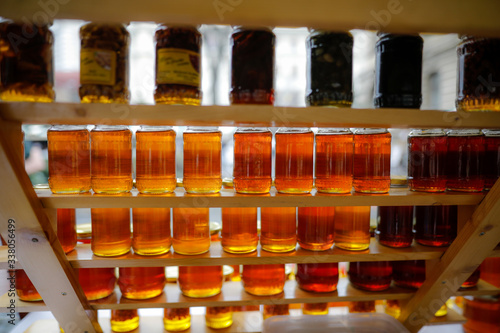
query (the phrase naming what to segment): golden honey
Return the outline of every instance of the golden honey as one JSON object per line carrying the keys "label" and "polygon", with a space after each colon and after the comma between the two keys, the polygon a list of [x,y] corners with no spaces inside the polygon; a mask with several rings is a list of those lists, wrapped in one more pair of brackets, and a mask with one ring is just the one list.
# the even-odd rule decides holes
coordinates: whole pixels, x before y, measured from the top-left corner
{"label": "golden honey", "polygon": [[330,249],[334,242],[334,221],[335,207],[298,207],[298,214],[297,240],[301,248],[313,251],[324,251]]}
{"label": "golden honey", "polygon": [[262,249],[271,252],[287,252],[295,250],[297,241],[296,230],[297,220],[296,207],[261,207],[261,229],[260,242]]}
{"label": "golden honey", "polygon": [[117,256],[130,252],[131,242],[130,217],[130,208],[91,208],[92,231],[91,248],[94,255],[101,256]]}
{"label": "golden honey", "polygon": [[285,264],[270,264],[266,265],[243,265],[242,280],[245,291],[253,295],[262,296],[275,295],[283,292],[283,290],[286,278],[285,273]]}
{"label": "golden honey", "polygon": [[130,310],[126,310],[113,309],[111,312],[111,318],[110,320],[112,332],[129,332],[134,330],[139,327],[139,318],[137,309]]}
{"label": "golden honey", "polygon": [[215,329],[222,329],[231,326],[233,322],[232,315],[231,306],[224,306],[222,307],[206,307],[206,313],[205,317],[206,321],[206,325],[210,328]]}
{"label": "golden honey", "polygon": [[179,274],[178,283],[183,295],[195,298],[201,298],[213,296],[219,294],[221,290],[223,282],[223,275],[222,266],[179,266]]}
{"label": "golden honey", "polygon": [[77,241],[76,226],[75,209],[57,209],[57,235],[59,242],[60,242],[64,252],[68,253],[74,249],[76,245]]}
{"label": "golden honey", "polygon": [[86,296],[89,301],[93,300],[97,300],[109,296],[113,293],[115,287],[116,279],[115,272],[115,268],[76,268],[79,282]]}
{"label": "golden honey", "polygon": [[132,246],[134,253],[142,255],[157,255],[166,253],[170,250],[171,242],[170,219],[170,208],[132,208],[133,222],[133,229]]}
{"label": "golden honey", "polygon": [[190,310],[189,308],[165,308],[164,311],[164,316],[163,321],[165,330],[172,332],[183,331],[189,329],[191,325],[191,321]]}
{"label": "golden honey", "polygon": [[153,298],[161,294],[166,283],[165,272],[165,267],[121,267],[119,270],[118,284],[123,296],[130,299],[148,299]]}
{"label": "golden honey", "polygon": [[175,150],[176,133],[171,127],[149,126],[142,126],[136,133],[136,187],[140,193],[152,193],[150,194],[171,192],[175,190],[176,186],[176,175]]}
{"label": "golden honey", "polygon": [[222,237],[221,244],[224,251],[232,253],[247,253],[255,251],[257,248],[258,243],[257,228],[257,208],[222,208]]}
{"label": "golden honey", "polygon": [[187,255],[194,255],[204,253],[208,251],[210,247],[209,208],[173,208],[173,222],[172,245],[175,252],[176,253]]}
{"label": "golden honey", "polygon": [[15,270],[15,286],[17,295],[21,301],[41,301],[42,298],[31,281],[27,275],[24,270]]}
{"label": "golden honey", "polygon": [[370,206],[360,206],[354,207],[344,206],[335,207],[335,216],[334,220],[335,230],[334,235],[335,247],[347,250],[364,250],[368,248],[370,244]]}
{"label": "golden honey", "polygon": [[328,303],[304,303],[302,309],[302,313],[305,315],[324,315],[328,314]]}

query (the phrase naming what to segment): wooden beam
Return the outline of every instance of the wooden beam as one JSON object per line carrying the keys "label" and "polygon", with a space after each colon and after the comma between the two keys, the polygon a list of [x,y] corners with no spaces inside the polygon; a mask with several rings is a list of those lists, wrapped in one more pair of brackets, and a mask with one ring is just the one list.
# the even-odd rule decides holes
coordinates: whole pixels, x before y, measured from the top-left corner
{"label": "wooden beam", "polygon": [[335,0],[276,0],[272,1],[260,0],[245,1],[241,0],[217,0],[213,1],[197,0],[171,1],[143,0],[139,3],[134,0],[110,0],[106,1],[94,0],[79,1],[57,0],[1,0],[0,7],[1,15],[9,18],[45,21],[57,18],[109,22],[149,21],[190,24],[219,24],[263,26],[310,27],[335,30],[363,29],[405,33],[432,32],[455,33],[465,33],[475,35],[493,35],[500,36],[500,30],[496,13],[500,12],[500,4],[496,1],[483,0],[467,1],[443,0],[439,1],[429,0],[410,1],[364,0],[351,1]]}
{"label": "wooden beam", "polygon": [[461,285],[493,250],[497,245],[500,238],[500,195],[500,182],[497,182],[483,200],[470,219],[464,226],[453,243],[444,254],[439,263],[436,264],[425,282],[403,309],[399,320],[412,332],[416,332],[431,319],[433,315],[446,301],[449,297],[455,294]]}
{"label": "wooden beam", "polygon": [[452,128],[458,126],[465,128],[496,128],[500,122],[500,112],[450,112],[434,110],[402,109],[391,108],[381,109],[355,109],[312,107],[285,107],[258,105],[206,106],[171,105],[127,105],[95,103],[91,104],[69,103],[22,103],[0,102],[0,115],[3,119],[34,124],[110,124],[133,125],[210,126],[253,126],[276,127],[347,127],[420,128]]}
{"label": "wooden beam", "polygon": [[280,194],[273,187],[268,195],[250,195],[238,194],[232,189],[222,189],[219,194],[205,195],[187,194],[183,188],[177,188],[173,193],[160,195],[139,195],[137,190],[133,189],[130,193],[119,195],[70,194],[66,195],[51,194],[50,190],[35,190],[44,208],[138,208],[187,207],[313,207],[336,206],[406,206],[410,205],[417,206],[440,205],[477,205],[484,197],[483,193],[465,193],[461,192],[439,193],[410,192],[407,188],[391,188],[388,194],[372,195],[361,193],[344,194],[340,195],[317,193],[315,189],[309,194],[300,195]]}
{"label": "wooden beam", "polygon": [[91,310],[85,297],[78,283],[73,270],[68,262],[49,220],[47,217],[24,169],[24,164],[16,150],[18,135],[11,135],[13,126],[20,132],[20,124],[7,122],[0,120],[0,181],[2,188],[0,195],[0,231],[5,240],[11,245],[18,260],[22,262],[23,268],[54,315],[66,332],[100,332],[101,330],[93,313],[85,311]]}

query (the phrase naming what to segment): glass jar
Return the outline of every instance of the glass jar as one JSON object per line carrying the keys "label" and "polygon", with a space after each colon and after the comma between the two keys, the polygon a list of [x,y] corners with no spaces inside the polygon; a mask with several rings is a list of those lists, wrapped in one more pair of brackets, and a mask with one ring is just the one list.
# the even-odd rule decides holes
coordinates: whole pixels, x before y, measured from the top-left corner
{"label": "glass jar", "polygon": [[57,236],[60,243],[63,249],[66,254],[72,251],[75,247],[77,242],[76,223],[76,216],[75,209],[69,209],[61,208],[57,210]]}
{"label": "glass jar", "polygon": [[362,251],[368,249],[370,244],[370,216],[371,206],[335,206],[334,229],[334,242],[336,248],[353,251]]}
{"label": "glass jar", "polygon": [[186,255],[196,255],[204,253],[209,250],[211,241],[210,235],[209,216],[209,208],[173,208],[172,239],[172,245],[175,253]]}
{"label": "glass jar", "polygon": [[274,65],[275,57],[274,53],[275,41],[275,34],[268,28],[249,28],[240,26],[236,26],[233,31],[230,42],[232,50],[231,65],[231,81],[230,104],[264,104],[273,105],[274,101]]}
{"label": "glass jar", "polygon": [[132,188],[132,133],[127,126],[118,126],[98,125],[90,132],[91,144],[91,181],[93,192],[100,193],[115,194],[129,192]]}
{"label": "glass jar", "polygon": [[500,300],[498,296],[475,296],[473,299],[467,298],[465,300],[464,316],[467,318],[467,322],[463,326],[465,332],[468,333],[496,332],[500,331]]}
{"label": "glass jar", "polygon": [[165,267],[119,267],[119,273],[118,284],[123,297],[130,299],[150,299],[160,295],[162,293],[166,283],[165,271]]}
{"label": "glass jar", "polygon": [[112,332],[129,332],[133,331],[139,327],[139,317],[137,309],[128,310],[116,309],[111,309],[111,317],[110,321]]}
{"label": "glass jar", "polygon": [[150,193],[155,194],[173,192],[176,187],[176,164],[175,160],[176,148],[176,132],[169,126],[142,126],[136,133],[136,187],[140,193]]}
{"label": "glass jar", "polygon": [[184,147],[184,157],[183,184],[186,192],[206,194],[211,193],[218,193],[222,187],[221,168],[221,160],[222,134],[217,127],[188,127],[183,135]]}
{"label": "glass jar", "polygon": [[413,206],[378,206],[377,228],[375,232],[375,235],[379,243],[386,246],[398,248],[410,247],[413,241]]}
{"label": "glass jar", "polygon": [[416,191],[433,192],[444,192],[446,188],[446,176],[445,171],[448,145],[446,133],[441,129],[413,129],[408,136],[408,182],[410,190]]}
{"label": "glass jar", "polygon": [[6,101],[23,102],[52,102],[55,98],[55,93],[53,87],[54,83],[53,60],[53,35],[49,28],[51,24],[44,24],[40,25],[32,23],[23,23],[6,20],[0,23],[0,100]]}
{"label": "glass jar", "polygon": [[423,39],[418,35],[401,35],[385,33],[379,33],[380,37],[376,44],[375,86],[374,102],[376,108],[420,108],[422,100],[421,86],[422,82],[422,61]]}
{"label": "glass jar", "polygon": [[330,249],[334,242],[334,237],[335,225],[334,223],[335,207],[298,207],[297,240],[301,248],[312,251],[325,251]]}
{"label": "glass jar", "polygon": [[164,316],[163,321],[165,330],[170,332],[185,331],[191,327],[191,323],[190,308],[164,308]]}
{"label": "glass jar", "polygon": [[235,190],[239,193],[258,194],[269,193],[272,182],[271,170],[272,172],[272,132],[267,128],[238,128],[234,135],[234,166],[233,173]]}
{"label": "glass jar", "polygon": [[49,187],[53,193],[81,193],[90,191],[91,187],[90,148],[90,134],[85,125],[52,125],[47,132],[48,154]]}
{"label": "glass jar", "polygon": [[485,155],[484,159],[486,162],[484,165],[484,190],[490,190],[500,176],[500,129],[484,129],[483,132],[485,136]]}
{"label": "glass jar", "polygon": [[80,54],[80,83],[79,94],[82,103],[116,103],[127,104],[129,101],[129,52],[130,36],[124,24],[115,24],[87,23],[80,28],[81,49]]}
{"label": "glass jar", "polygon": [[484,177],[483,173],[485,152],[485,136],[480,130],[474,129],[456,129],[448,131],[448,149],[446,163],[446,171],[447,181],[446,186],[448,190],[468,192],[481,192],[484,187]]}
{"label": "glass jar", "polygon": [[275,187],[278,192],[295,194],[302,193],[311,193],[313,186],[313,166],[314,144],[314,134],[310,128],[279,128],[275,135],[276,145],[275,172]]}
{"label": "glass jar", "polygon": [[461,42],[457,48],[458,62],[456,107],[458,111],[500,111],[500,88],[498,84],[500,81],[500,63],[497,58],[500,53],[500,38],[489,38],[469,36],[461,36]]}
{"label": "glass jar", "polygon": [[338,263],[307,263],[305,264],[297,264],[296,280],[299,287],[305,291],[322,293],[327,292],[331,292],[336,291],[339,277]]}
{"label": "glass jar", "polygon": [[133,224],[133,228],[132,247],[135,254],[142,255],[158,255],[166,253],[170,251],[171,241],[172,243],[170,225],[171,223],[170,208],[132,208]]}
{"label": "glass jar", "polygon": [[222,210],[222,229],[221,234],[222,238],[221,243],[223,250],[230,253],[248,253],[256,251],[259,239],[257,231],[257,207],[246,207],[242,208],[236,207],[224,207]]}
{"label": "glass jar", "polygon": [[77,272],[78,280],[85,295],[89,301],[101,299],[110,296],[114,292],[116,280],[115,271],[115,267],[111,268],[75,268],[76,272]]}
{"label": "glass jar", "polygon": [[233,318],[232,313],[231,306],[223,306],[219,307],[207,307],[205,316],[206,322],[207,327],[214,329],[223,329],[229,327],[233,324]]}
{"label": "glass jar", "polygon": [[425,260],[411,260],[409,261],[395,261],[391,263],[393,271],[393,278],[395,285],[403,288],[416,289],[420,288],[425,281],[426,277],[426,265]]}
{"label": "glass jar", "polygon": [[352,189],[353,177],[353,152],[354,148],[353,139],[353,133],[347,128],[323,128],[318,130],[316,136],[315,155],[316,159],[315,166],[315,184],[318,192],[331,193],[350,193]]}
{"label": "glass jar", "polygon": [[447,246],[451,244],[457,235],[457,206],[415,206],[415,239],[419,244],[423,245],[436,247]]}
{"label": "glass jar", "polygon": [[169,104],[200,105],[202,96],[201,87],[201,53],[202,35],[195,26],[183,26],[164,24],[160,24],[156,30],[154,39],[156,47],[156,87],[154,95],[156,104]]}
{"label": "glass jar", "polygon": [[319,106],[350,107],[353,99],[352,88],[352,59],[353,37],[349,32],[330,32],[313,29],[308,37],[306,41],[307,61],[307,73],[306,104],[310,106]]}
{"label": "glass jar", "polygon": [[354,135],[353,181],[353,187],[356,192],[371,193],[388,193],[390,186],[390,170],[391,148],[391,134],[387,129],[379,128],[362,128],[355,130]]}
{"label": "glass jar", "polygon": [[130,208],[92,208],[91,211],[92,234],[91,243],[91,249],[94,255],[99,256],[118,256],[129,252],[132,243],[131,240],[130,215]]}
{"label": "glass jar", "polygon": [[388,289],[390,286],[392,278],[392,267],[389,261],[381,261],[379,262],[350,262],[348,274],[349,280],[352,285],[362,290],[375,291],[380,291]]}
{"label": "glass jar", "polygon": [[285,264],[267,264],[265,265],[243,265],[242,276],[243,287],[246,292],[253,295],[264,296],[276,295],[282,293],[285,283],[286,278],[285,271]]}

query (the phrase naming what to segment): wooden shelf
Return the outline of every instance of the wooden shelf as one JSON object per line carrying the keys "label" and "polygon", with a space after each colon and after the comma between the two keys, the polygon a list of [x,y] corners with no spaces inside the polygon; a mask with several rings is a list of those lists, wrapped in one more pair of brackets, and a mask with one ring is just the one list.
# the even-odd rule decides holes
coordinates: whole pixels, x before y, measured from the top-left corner
{"label": "wooden shelf", "polygon": [[310,207],[333,206],[412,206],[435,205],[478,205],[484,197],[484,193],[465,193],[459,192],[433,193],[413,192],[405,188],[392,188],[388,194],[369,194],[355,193],[343,195],[339,194],[329,194],[317,193],[314,189],[311,194],[298,195],[280,194],[273,187],[268,195],[250,195],[238,194],[232,189],[222,189],[220,193],[211,195],[199,195],[187,194],[183,188],[177,188],[174,193],[159,195],[149,195],[139,194],[135,188],[130,193],[119,195],[111,195],[83,194],[67,195],[53,194],[47,189],[37,189],[36,192],[44,208],[128,208],[195,207]]}
{"label": "wooden shelf", "polygon": [[[16,294],[15,298],[15,309],[16,313],[25,312],[47,311],[51,311],[50,310],[43,301],[29,302],[21,301]],[[11,298],[8,296],[8,292],[0,296],[0,313],[9,313],[10,309],[7,307],[11,304],[10,302]]]}
{"label": "wooden shelf", "polygon": [[223,24],[261,26],[312,27],[335,30],[364,29],[397,32],[425,32],[466,33],[474,35],[500,35],[500,30],[496,13],[500,12],[500,7],[497,1],[479,0],[473,2],[448,0],[436,2],[432,0],[421,0],[417,3],[408,1],[391,3],[384,0],[333,1],[319,0],[311,2],[296,0],[279,0],[270,2],[264,0],[242,1],[205,1],[201,0],[167,1],[142,0],[139,8],[135,0],[117,0],[103,1],[95,0],[62,2],[43,6],[36,0],[19,1],[15,0],[3,0],[0,4],[0,11],[3,17],[33,19],[78,19],[108,22],[150,21],[189,24]]}
{"label": "wooden shelf", "polygon": [[112,258],[98,257],[93,255],[89,245],[78,245],[77,249],[68,254],[68,259],[73,267],[83,268],[96,267],[128,267],[173,266],[235,265],[303,263],[311,262],[311,255],[315,263],[329,262],[376,261],[419,260],[438,259],[445,249],[427,247],[416,244],[409,248],[397,249],[382,246],[372,237],[369,251],[348,251],[335,248],[327,251],[315,252],[304,250],[297,246],[297,250],[289,253],[272,253],[261,250],[260,245],[256,252],[248,254],[231,254],[223,251],[220,242],[212,242],[209,252],[201,255],[189,256],[172,253],[153,257],[145,257],[130,253],[119,257]]}
{"label": "wooden shelf", "polygon": [[462,324],[466,322],[467,320],[466,318],[454,310],[448,307],[447,310],[448,311],[447,315],[440,317],[433,317],[427,325],[432,326],[441,325],[458,324]]}
{"label": "wooden shelf", "polygon": [[472,128],[488,128],[497,127],[500,122],[500,112],[479,112],[471,113],[410,109],[347,109],[316,107],[281,107],[248,105],[214,106],[143,105],[90,104],[70,103],[10,103],[2,102],[0,106],[0,118],[7,120],[33,124],[106,124],[137,125],[168,125],[185,126],[189,125],[212,126],[229,126],[304,127],[352,127],[413,128],[452,128],[457,126]]}
{"label": "wooden shelf", "polygon": [[254,296],[245,292],[241,282],[224,282],[221,294],[207,298],[191,298],[183,296],[177,284],[168,283],[165,288],[163,294],[155,298],[147,300],[130,300],[122,297],[118,288],[115,289],[115,293],[107,298],[101,300],[90,302],[92,309],[119,309],[181,307],[208,306],[239,306],[248,305],[271,304],[309,303],[326,302],[340,302],[366,300],[393,299],[407,299],[414,295],[412,291],[396,287],[392,287],[388,290],[381,292],[369,292],[356,289],[350,285],[346,279],[339,279],[338,291],[330,293],[309,293],[302,290],[297,287],[296,281],[290,280],[286,281],[284,291],[282,294],[274,296]]}
{"label": "wooden shelf", "polygon": [[477,286],[473,288],[463,289],[461,289],[455,293],[455,296],[472,296],[493,295],[499,295],[500,293],[500,288],[498,288],[491,284],[483,280],[479,280]]}

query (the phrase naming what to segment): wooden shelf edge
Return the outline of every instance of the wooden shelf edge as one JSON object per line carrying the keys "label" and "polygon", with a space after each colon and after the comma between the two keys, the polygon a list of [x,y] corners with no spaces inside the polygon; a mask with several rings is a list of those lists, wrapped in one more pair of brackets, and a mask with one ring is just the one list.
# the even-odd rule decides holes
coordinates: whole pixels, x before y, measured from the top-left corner
{"label": "wooden shelf edge", "polygon": [[455,310],[448,307],[447,312],[448,310],[447,315],[440,317],[435,317],[430,320],[427,324],[426,326],[446,325],[453,324],[462,324],[466,322],[467,320],[466,318],[457,312]]}
{"label": "wooden shelf edge", "polygon": [[[378,261],[420,260],[437,259],[442,255],[444,248],[425,247],[414,243],[412,247],[399,249],[390,248],[381,245],[372,237],[370,243],[370,249],[365,251],[348,251],[335,248],[327,251],[315,252],[304,250],[297,245],[297,250],[286,253],[272,253],[262,250],[259,246],[256,252],[242,255],[232,254],[223,251],[220,242],[212,242],[209,252],[201,255],[191,256],[180,255],[170,252],[160,256],[147,257],[131,253],[118,257],[102,257],[94,256],[88,244],[79,244],[76,249],[68,254],[68,259],[73,267],[78,268],[119,267],[148,267],[171,266],[199,266],[222,265],[268,264],[307,263],[312,260],[316,263],[333,262]],[[0,251],[0,259],[4,251]]]}
{"label": "wooden shelf edge", "polygon": [[0,102],[0,118],[11,121],[34,124],[98,124],[196,126],[239,126],[292,127],[360,127],[405,128],[452,128],[456,127],[477,128],[493,128],[500,122],[500,112],[476,112],[470,113],[429,110],[384,108],[386,109],[354,109],[311,107],[289,107],[246,105],[218,106],[136,105],[58,103]]}
{"label": "wooden shelf edge", "polygon": [[60,208],[135,208],[190,207],[196,205],[196,207],[311,207],[334,206],[415,206],[438,205],[478,205],[485,196],[481,193],[464,193],[458,192],[436,193],[411,192],[406,188],[391,188],[388,194],[366,194],[356,193],[344,195],[327,194],[317,193],[314,189],[311,194],[301,195],[290,195],[277,193],[273,187],[268,195],[249,195],[237,194],[233,189],[222,189],[220,193],[212,195],[197,195],[187,194],[183,188],[177,188],[174,193],[159,195],[147,195],[139,194],[135,188],[129,193],[118,195],[97,195],[88,193],[71,195],[52,194],[49,189],[36,189],[36,192],[44,207],[49,209]]}
{"label": "wooden shelf edge", "polygon": [[455,296],[472,296],[493,295],[499,295],[500,293],[500,288],[498,288],[491,284],[485,281],[480,279],[478,282],[477,286],[473,288],[463,289],[458,290],[455,294]]}
{"label": "wooden shelf edge", "polygon": [[25,312],[48,311],[50,310],[43,301],[29,302],[21,301],[17,296],[13,297],[9,297],[9,293],[8,292],[0,296],[0,313],[9,313],[11,308],[9,308],[12,298],[14,301],[15,309],[15,313]]}

